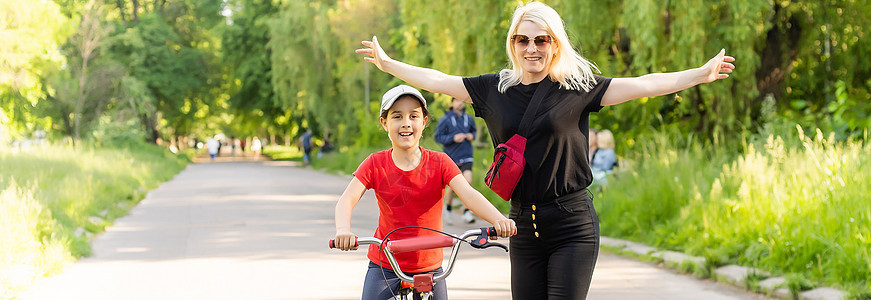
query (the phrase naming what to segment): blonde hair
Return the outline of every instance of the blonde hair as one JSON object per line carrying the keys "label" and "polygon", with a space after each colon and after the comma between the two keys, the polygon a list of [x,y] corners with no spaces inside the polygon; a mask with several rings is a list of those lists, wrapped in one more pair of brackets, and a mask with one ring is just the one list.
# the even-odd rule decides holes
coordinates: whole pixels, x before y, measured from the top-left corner
{"label": "blonde hair", "polygon": [[598,148],[605,149],[611,149],[615,147],[615,143],[613,133],[609,130],[605,129],[600,131],[596,134],[597,138],[597,142]]}
{"label": "blonde hair", "polygon": [[500,81],[498,85],[498,90],[503,93],[510,87],[520,83],[523,72],[521,62],[517,60],[511,37],[515,34],[520,23],[524,21],[530,21],[547,30],[555,45],[555,51],[549,65],[549,77],[556,82],[563,88],[569,90],[580,90],[589,91],[597,83],[593,75],[593,70],[599,72],[598,68],[592,63],[584,58],[571,47],[562,19],[554,9],[542,3],[533,1],[518,7],[514,12],[506,40],[506,51],[511,61],[512,69],[504,69],[500,71]]}

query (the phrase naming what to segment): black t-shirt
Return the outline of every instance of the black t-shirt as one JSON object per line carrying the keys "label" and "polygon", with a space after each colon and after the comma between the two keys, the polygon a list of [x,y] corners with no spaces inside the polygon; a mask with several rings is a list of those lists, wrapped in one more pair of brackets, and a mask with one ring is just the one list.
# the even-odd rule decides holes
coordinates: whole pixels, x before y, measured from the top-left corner
{"label": "black t-shirt", "polygon": [[[583,190],[592,182],[591,166],[588,159],[589,147],[588,139],[589,112],[597,112],[602,108],[601,100],[610,83],[610,78],[596,76],[596,85],[588,92],[562,89],[557,82],[544,97],[528,132],[527,143],[524,155],[527,163],[524,172],[512,196],[514,200],[523,203],[539,203],[548,202],[560,196]],[[463,82],[471,97],[476,116],[483,118],[489,129],[494,145],[507,142],[517,131],[521,120],[539,83],[528,85],[519,84],[510,88],[503,94],[498,91],[499,74],[485,74],[480,76],[463,78]]]}

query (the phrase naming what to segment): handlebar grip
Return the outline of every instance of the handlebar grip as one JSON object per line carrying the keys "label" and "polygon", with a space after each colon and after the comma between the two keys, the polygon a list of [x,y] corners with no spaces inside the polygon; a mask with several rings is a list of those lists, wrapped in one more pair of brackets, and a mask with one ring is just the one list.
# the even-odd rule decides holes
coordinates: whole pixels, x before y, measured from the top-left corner
{"label": "handlebar grip", "polygon": [[[334,239],[330,239],[329,242],[329,248],[332,249],[336,248],[335,245],[335,241]],[[355,237],[354,247],[355,246],[359,246],[358,242],[357,241],[357,237]]]}
{"label": "handlebar grip", "polygon": [[[497,237],[498,235],[497,231],[496,231],[495,227],[490,227],[486,228],[481,228],[482,230],[486,230],[488,237]],[[517,234],[517,230],[516,227],[512,235],[516,235]]]}

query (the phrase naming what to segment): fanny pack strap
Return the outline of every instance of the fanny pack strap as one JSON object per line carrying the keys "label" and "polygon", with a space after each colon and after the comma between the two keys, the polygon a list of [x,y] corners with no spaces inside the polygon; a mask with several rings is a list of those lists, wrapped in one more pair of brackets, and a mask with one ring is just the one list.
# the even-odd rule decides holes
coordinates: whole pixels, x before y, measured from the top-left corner
{"label": "fanny pack strap", "polygon": [[542,101],[544,96],[554,83],[550,80],[549,76],[543,79],[539,84],[535,91],[531,100],[524,114],[520,124],[518,130],[517,134],[523,137],[528,137],[527,132]]}

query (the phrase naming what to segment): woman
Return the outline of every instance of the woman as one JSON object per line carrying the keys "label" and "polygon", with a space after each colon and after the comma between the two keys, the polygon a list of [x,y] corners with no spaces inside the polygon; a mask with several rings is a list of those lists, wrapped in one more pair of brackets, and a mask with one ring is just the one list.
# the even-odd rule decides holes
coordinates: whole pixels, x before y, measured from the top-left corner
{"label": "woman", "polygon": [[596,67],[572,49],[560,17],[551,7],[538,2],[531,2],[516,9],[506,39],[506,50],[513,67],[498,73],[465,78],[446,74],[436,70],[413,66],[391,59],[378,44],[377,37],[361,43],[368,47],[355,52],[367,55],[364,59],[380,69],[416,86],[432,92],[446,94],[471,103],[477,116],[484,119],[490,131],[494,145],[506,142],[516,131],[525,110],[540,82],[550,79],[554,84],[544,98],[530,130],[525,155],[527,166],[511,198],[510,218],[516,221],[518,233],[510,239],[511,284],[513,299],[584,299],[587,294],[598,253],[599,235],[598,219],[586,189],[592,181],[588,144],[589,113],[633,99],[673,93],[699,84],[727,78],[734,68],[734,58],[725,55],[725,49],[701,67],[678,72],[650,74],[633,78],[608,78],[592,75]]}

